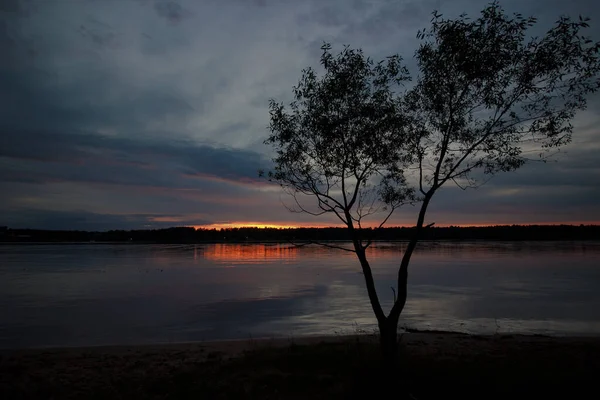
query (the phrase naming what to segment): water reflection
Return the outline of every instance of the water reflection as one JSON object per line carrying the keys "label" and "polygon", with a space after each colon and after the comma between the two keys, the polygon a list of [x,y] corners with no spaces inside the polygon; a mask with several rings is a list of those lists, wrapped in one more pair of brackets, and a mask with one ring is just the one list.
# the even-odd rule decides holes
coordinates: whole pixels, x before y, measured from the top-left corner
{"label": "water reflection", "polygon": [[297,258],[298,256],[299,247],[291,245],[277,244],[270,245],[266,244],[214,244],[203,248],[202,256],[207,259],[224,263],[242,261],[246,263],[283,262]]}
{"label": "water reflection", "polygon": [[[52,346],[202,340],[264,336],[347,333],[374,330],[376,326],[367,298],[359,265],[354,254],[316,246],[295,247],[290,245],[217,244],[213,245],[92,245],[0,246],[0,347]],[[410,269],[409,300],[400,324],[420,328],[452,329],[470,332],[512,331],[533,333],[578,334],[600,333],[600,269],[598,265],[600,246],[598,242],[522,243],[430,243],[419,246]],[[369,252],[383,308],[391,307],[398,263],[405,244],[375,243]]]}

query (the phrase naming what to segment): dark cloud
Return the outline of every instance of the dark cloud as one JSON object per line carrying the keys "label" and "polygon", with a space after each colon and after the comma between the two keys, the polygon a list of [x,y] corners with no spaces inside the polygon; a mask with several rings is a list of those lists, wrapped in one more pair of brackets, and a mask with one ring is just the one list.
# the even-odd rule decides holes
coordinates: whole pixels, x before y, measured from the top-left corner
{"label": "dark cloud", "polygon": [[0,0],[0,12],[11,13],[16,13],[20,11],[21,9],[19,2],[19,0]]}
{"label": "dark cloud", "polygon": [[96,46],[99,48],[114,48],[118,47],[118,35],[114,31],[110,25],[98,20],[92,16],[88,16],[84,24],[81,24],[77,30],[77,32],[84,38],[91,41]]}
{"label": "dark cloud", "polygon": [[489,182],[491,187],[516,187],[514,188],[547,186],[550,187],[581,188],[596,187],[600,187],[600,166],[597,165],[597,150],[590,150],[588,151],[578,151],[573,160],[569,160],[569,155],[566,155],[560,159],[551,159],[545,163],[535,162],[528,165],[513,173],[499,175]]}
{"label": "dark cloud", "polygon": [[21,208],[17,215],[6,210],[0,211],[0,219],[5,225],[24,228],[58,230],[62,229],[79,230],[93,230],[104,231],[114,229],[156,229],[184,225],[200,225],[209,224],[214,222],[210,220],[187,218],[184,223],[174,222],[183,216],[175,215],[149,214],[131,214],[123,215],[94,213],[81,210],[65,211]]}
{"label": "dark cloud", "polygon": [[[169,134],[165,134],[163,140],[150,140],[142,141],[129,138],[105,136],[89,133],[67,134],[58,132],[15,130],[5,129],[0,137],[0,157],[15,159],[64,164],[75,177],[82,171],[73,170],[73,165],[82,168],[89,166],[96,168],[88,171],[91,175],[95,170],[105,183],[142,184],[150,184],[152,181],[139,181],[140,176],[133,176],[131,181],[127,181],[127,176],[115,174],[120,170],[127,173],[126,167],[133,169],[166,169],[174,173],[195,174],[218,177],[230,181],[256,180],[258,170],[268,165],[260,154],[250,151],[204,145],[175,139],[169,140]],[[51,168],[55,165],[41,165],[42,168],[47,167]],[[37,171],[42,177],[45,171]],[[53,177],[59,179],[61,175]]]}
{"label": "dark cloud", "polygon": [[168,21],[173,24],[177,24],[190,15],[190,12],[182,6],[176,1],[164,0],[160,0],[155,3],[154,8],[158,14],[160,16]]}
{"label": "dark cloud", "polygon": [[89,63],[77,69],[68,78],[68,82],[58,84],[65,76],[58,75],[56,71],[28,68],[5,71],[0,78],[0,83],[4,89],[0,95],[0,104],[4,106],[1,115],[0,125],[4,129],[16,129],[23,127],[68,130],[98,128],[117,129],[122,132],[142,129],[153,122],[159,123],[167,118],[178,118],[183,123],[195,110],[185,100],[173,93],[169,87],[157,82],[144,87],[132,87],[131,83],[123,81],[106,70]]}

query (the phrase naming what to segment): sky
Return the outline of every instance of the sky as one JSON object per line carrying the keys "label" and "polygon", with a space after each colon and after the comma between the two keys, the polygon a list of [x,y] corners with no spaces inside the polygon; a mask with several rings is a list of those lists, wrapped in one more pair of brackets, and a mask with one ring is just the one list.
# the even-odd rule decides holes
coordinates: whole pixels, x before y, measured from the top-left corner
{"label": "sky", "polygon": [[[268,135],[270,97],[288,103],[303,68],[318,65],[322,42],[330,42],[338,51],[344,45],[359,47],[376,60],[398,52],[415,75],[413,55],[418,45],[417,30],[428,27],[433,9],[451,18],[465,12],[475,17],[489,1],[467,0],[95,0],[0,0],[0,225],[19,228],[102,230],[162,228],[172,226],[336,226],[335,216],[315,216],[288,212],[289,198],[277,187],[259,178],[257,170],[271,167],[272,149],[262,143]],[[449,185],[436,194],[426,219],[439,225],[473,225],[551,223],[600,223],[600,96],[595,95],[574,121],[573,141],[548,164],[529,164],[515,172],[499,175],[478,189],[464,191]],[[589,35],[600,41],[600,9],[593,0],[512,0],[499,2],[508,11],[539,17],[538,29],[547,30],[560,15],[591,16]],[[408,206],[396,212],[387,225],[415,225],[418,208]]]}

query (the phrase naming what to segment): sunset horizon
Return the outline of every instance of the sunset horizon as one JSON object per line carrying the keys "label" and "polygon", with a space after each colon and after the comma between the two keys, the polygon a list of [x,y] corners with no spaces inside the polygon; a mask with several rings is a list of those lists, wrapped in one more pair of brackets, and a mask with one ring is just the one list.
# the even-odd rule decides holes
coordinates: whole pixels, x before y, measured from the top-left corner
{"label": "sunset horizon", "polygon": [[[272,223],[266,224],[250,222],[233,222],[231,223],[219,223],[208,225],[182,226],[183,227],[191,227],[195,229],[215,229],[220,230],[246,228],[271,229],[291,229],[314,228],[318,229],[323,228],[346,228],[342,223],[336,225],[330,224],[296,224],[288,223],[280,224]],[[460,228],[485,227],[518,226],[600,226],[600,221],[576,221],[572,222],[546,222],[524,223],[508,223],[468,224],[434,224],[433,227],[443,228],[456,227]],[[385,225],[381,228],[410,228],[415,227],[415,224],[393,224]],[[379,225],[373,225],[362,227],[368,229],[375,229]]]}

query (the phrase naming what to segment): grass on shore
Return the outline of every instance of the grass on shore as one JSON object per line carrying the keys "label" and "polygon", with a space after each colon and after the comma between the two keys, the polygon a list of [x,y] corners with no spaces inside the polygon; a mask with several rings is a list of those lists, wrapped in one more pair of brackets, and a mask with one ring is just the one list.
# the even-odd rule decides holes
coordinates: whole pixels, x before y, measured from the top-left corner
{"label": "grass on shore", "polygon": [[392,377],[385,378],[379,366],[379,349],[373,341],[356,340],[302,345],[291,343],[285,347],[262,347],[246,352],[243,356],[230,358],[221,353],[208,351],[203,357],[178,349],[157,352],[91,353],[69,354],[48,351],[28,355],[0,354],[0,399],[298,399],[362,399],[383,396],[387,399],[401,397],[379,392],[383,381],[405,382],[405,386],[418,400],[457,396],[462,399],[503,398],[570,398],[589,389],[594,393],[600,364],[600,340],[562,341],[550,338],[531,338],[524,340],[512,336],[489,337],[473,337],[465,335],[448,340],[416,340],[401,346],[401,366]]}

